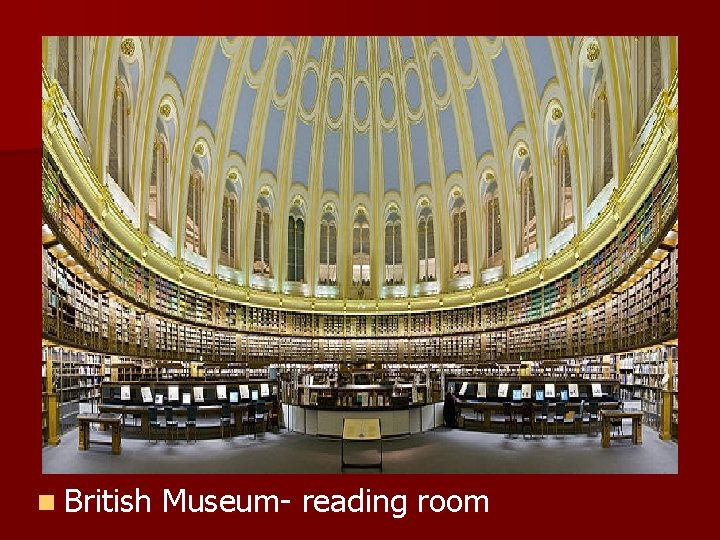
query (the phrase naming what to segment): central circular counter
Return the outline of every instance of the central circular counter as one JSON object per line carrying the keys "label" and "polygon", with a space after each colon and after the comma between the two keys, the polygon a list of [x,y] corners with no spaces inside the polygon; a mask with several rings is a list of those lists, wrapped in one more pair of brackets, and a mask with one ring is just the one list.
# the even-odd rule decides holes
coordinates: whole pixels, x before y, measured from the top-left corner
{"label": "central circular counter", "polygon": [[442,409],[443,403],[412,405],[405,408],[351,407],[342,407],[326,408],[315,406],[283,405],[284,418],[289,429],[296,432],[312,435],[341,438],[344,419],[367,419],[376,418],[380,419],[382,437],[394,437],[424,432],[443,425]]}

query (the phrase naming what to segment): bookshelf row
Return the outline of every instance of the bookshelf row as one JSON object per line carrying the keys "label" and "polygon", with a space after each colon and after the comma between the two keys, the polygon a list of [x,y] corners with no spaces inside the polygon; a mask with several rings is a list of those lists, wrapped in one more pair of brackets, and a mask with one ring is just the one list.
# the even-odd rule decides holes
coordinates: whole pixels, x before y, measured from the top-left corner
{"label": "bookshelf row", "polygon": [[[456,327],[447,327],[451,335],[398,339],[402,334],[396,331],[391,338],[375,340],[357,336],[353,338],[315,338],[305,335],[294,336],[255,334],[250,345],[244,346],[246,333],[184,323],[148,312],[109,292],[96,288],[83,276],[61,262],[59,253],[51,248],[43,250],[43,331],[47,335],[81,347],[88,347],[104,352],[135,355],[185,354],[195,357],[234,359],[240,356],[265,356],[268,350],[271,355],[332,356],[342,343],[350,343],[350,353],[363,355],[370,348],[372,353],[412,358],[459,357],[469,362],[507,358],[516,360],[553,358],[581,354],[592,354],[635,347],[673,335],[677,330],[678,274],[678,250],[674,249],[652,268],[627,287],[620,288],[591,305],[570,314],[522,326],[477,332],[457,333]],[[469,308],[442,313],[462,317]],[[311,314],[291,314],[260,310],[295,317],[301,315],[312,318]],[[426,318],[438,317],[439,313],[431,313]]]}
{"label": "bookshelf row", "polygon": [[[448,327],[449,335],[405,336],[398,332],[386,337],[323,337],[245,332],[182,322],[144,310],[107,290],[98,289],[66,261],[62,262],[56,247],[43,248],[43,334],[45,338],[81,348],[108,354],[171,360],[229,362],[253,366],[280,361],[297,362],[368,362],[397,360],[403,362],[453,361],[468,364],[499,361],[538,361],[611,353],[640,347],[675,337],[677,333],[677,281],[678,249],[664,253],[664,259],[650,261],[655,265],[633,275],[634,282],[616,290],[590,305],[571,313],[521,326],[460,333],[453,327]],[[449,312],[460,318],[470,309],[462,309]]]}
{"label": "bookshelf row", "polygon": [[[441,335],[452,332],[474,332],[518,326],[553,318],[594,302],[616,289],[660,242],[674,221],[677,207],[677,162],[672,162],[660,177],[634,216],[597,254],[564,276],[526,293],[476,306],[423,313],[368,315],[324,314],[296,312],[250,306],[222,300],[196,292],[156,274],[128,254],[110,238],[85,210],[62,176],[50,153],[44,149],[42,165],[42,199],[46,223],[60,244],[101,288],[109,290],[140,310],[184,322],[201,324],[219,329],[276,334],[349,337],[358,336],[376,337]],[[66,285],[67,276],[56,270],[51,275],[57,290],[54,294],[64,301],[61,316],[68,320],[87,317],[87,313],[98,309],[106,313],[107,300],[91,291],[80,292],[76,286],[71,297]],[[666,271],[659,270],[659,286],[651,277],[652,291],[670,308],[672,303]],[[618,308],[633,311],[638,306],[634,296]],[[84,328],[97,332],[92,320],[81,322]],[[49,301],[56,303],[59,299],[52,295]],[[115,324],[122,316],[115,315]],[[651,296],[643,296],[646,303]]]}
{"label": "bookshelf row", "polygon": [[635,351],[629,351],[616,355],[618,376],[620,383],[620,395],[622,400],[640,400],[642,409],[644,413],[644,422],[655,429],[661,429],[663,418],[663,410],[662,405],[663,391],[667,392],[671,398],[670,423],[672,437],[678,439],[678,346],[676,340],[668,343]]}
{"label": "bookshelf row", "polygon": [[[60,433],[76,427],[76,417],[83,403],[90,405],[98,402],[103,371],[102,362],[102,355],[90,352],[71,350],[65,348],[42,346],[42,425],[43,439],[47,440],[48,418],[48,403],[47,396],[49,392],[56,394],[59,409],[58,414]],[[51,379],[48,382],[48,362],[52,362]]]}

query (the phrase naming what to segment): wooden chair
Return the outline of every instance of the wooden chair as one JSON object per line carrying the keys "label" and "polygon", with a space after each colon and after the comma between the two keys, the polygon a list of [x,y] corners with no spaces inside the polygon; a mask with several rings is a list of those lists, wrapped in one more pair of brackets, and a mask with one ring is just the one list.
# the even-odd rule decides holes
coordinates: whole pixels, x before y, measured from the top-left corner
{"label": "wooden chair", "polygon": [[515,429],[517,424],[515,416],[513,415],[512,406],[510,402],[503,403],[504,425],[505,430],[508,436],[512,438],[512,435]]}
{"label": "wooden chair", "polygon": [[272,425],[274,432],[276,428],[279,432],[279,422],[278,405],[277,401],[274,401],[267,415],[266,422],[266,430],[269,431]]}
{"label": "wooden chair", "polygon": [[549,406],[548,401],[543,401],[541,413],[535,417],[535,421],[540,423],[541,431],[541,437],[544,438],[544,427],[547,426],[548,421],[549,411],[548,412]]}
{"label": "wooden chair", "polygon": [[229,429],[232,438],[232,427],[231,408],[229,403],[223,403],[221,406],[221,414],[220,418],[221,434],[221,438],[225,437],[224,436],[224,431],[226,427]]}
{"label": "wooden chair", "polygon": [[562,423],[564,424],[565,418],[566,404],[563,402],[557,402],[555,406],[555,412],[553,420],[555,427],[555,431],[556,437],[558,432],[558,425]]}
{"label": "wooden chair", "polygon": [[525,429],[527,428],[529,432],[531,439],[533,438],[533,407],[532,402],[523,402],[521,416],[521,433],[525,439]]}
{"label": "wooden chair", "polygon": [[577,433],[577,426],[579,422],[579,424],[581,433],[583,432],[584,420],[584,413],[585,415],[584,406],[585,402],[583,398],[580,403],[579,410],[577,415],[575,418],[575,430]]}
{"label": "wooden chair", "polygon": [[156,444],[158,441],[157,432],[160,428],[160,425],[157,414],[157,409],[154,407],[148,407],[148,439],[149,441],[153,433],[153,429],[155,429],[155,438]]}
{"label": "wooden chair", "polygon": [[[610,418],[610,425],[612,429],[614,435],[623,436],[623,422],[622,418]],[[623,410],[623,405],[621,401],[620,406],[620,410]]]}
{"label": "wooden chair", "polygon": [[598,430],[599,417],[598,410],[598,401],[590,401],[588,411],[588,433],[590,433],[590,429],[594,423],[595,427],[595,434]]}
{"label": "wooden chair", "polygon": [[258,402],[256,405],[256,423],[260,426],[262,430],[266,429],[267,412],[266,408],[266,404],[263,402]]}
{"label": "wooden chair", "polygon": [[247,408],[246,414],[243,418],[242,423],[242,430],[244,435],[246,432],[246,428],[249,431],[251,428],[255,439],[257,434],[257,420],[256,416],[257,412],[256,404],[250,404]]}
{"label": "wooden chair", "polygon": [[193,430],[194,436],[194,440],[197,441],[197,406],[192,405],[187,408],[187,418],[185,423],[186,437],[186,441],[189,442],[189,433],[191,427]]}
{"label": "wooden chair", "polygon": [[174,419],[173,411],[173,407],[166,407],[164,410],[165,421],[166,437],[166,443],[172,438],[177,439],[178,421]]}

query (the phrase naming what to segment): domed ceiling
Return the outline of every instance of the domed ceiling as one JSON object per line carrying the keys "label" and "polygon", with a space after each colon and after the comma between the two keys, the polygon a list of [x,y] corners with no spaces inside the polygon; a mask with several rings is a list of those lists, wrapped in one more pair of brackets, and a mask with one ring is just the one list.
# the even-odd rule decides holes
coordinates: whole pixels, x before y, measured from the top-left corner
{"label": "domed ceiling", "polygon": [[[521,272],[552,256],[593,221],[630,164],[628,154],[655,97],[671,78],[664,38],[628,38],[570,37],[362,37],[148,37],[86,38],[83,105],[75,110],[89,140],[106,141],[92,146],[90,161],[134,226],[171,255],[207,273],[241,285],[293,295],[351,298],[411,297],[478,286]],[[48,69],[69,92],[72,76],[62,81],[60,52],[53,62],[53,41],[49,42]],[[637,54],[647,55],[644,94],[636,88]]]}

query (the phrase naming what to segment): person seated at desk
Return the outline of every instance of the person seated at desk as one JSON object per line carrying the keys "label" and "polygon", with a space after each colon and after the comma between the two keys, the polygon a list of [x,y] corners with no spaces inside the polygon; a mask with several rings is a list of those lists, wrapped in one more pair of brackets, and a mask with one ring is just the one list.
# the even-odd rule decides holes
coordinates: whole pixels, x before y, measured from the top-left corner
{"label": "person seated at desk", "polygon": [[445,425],[448,427],[454,428],[457,427],[457,420],[456,409],[457,409],[455,396],[451,392],[447,392],[444,403],[443,410],[443,414]]}

